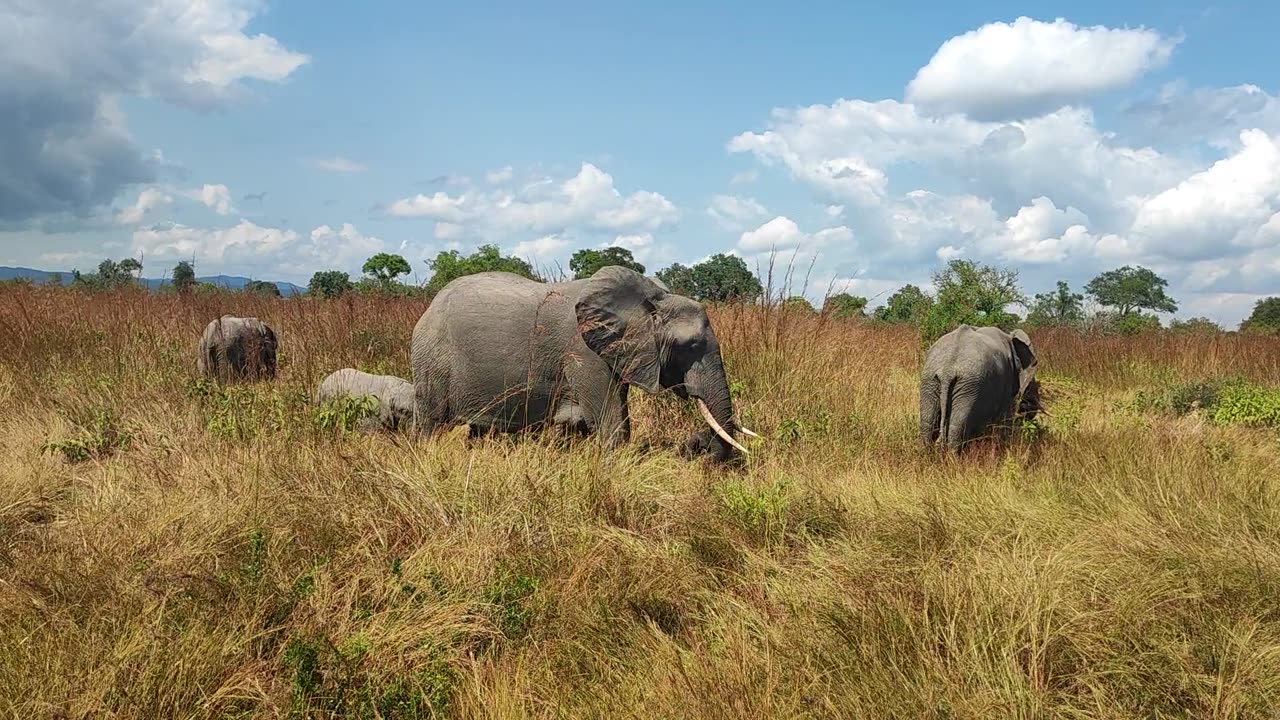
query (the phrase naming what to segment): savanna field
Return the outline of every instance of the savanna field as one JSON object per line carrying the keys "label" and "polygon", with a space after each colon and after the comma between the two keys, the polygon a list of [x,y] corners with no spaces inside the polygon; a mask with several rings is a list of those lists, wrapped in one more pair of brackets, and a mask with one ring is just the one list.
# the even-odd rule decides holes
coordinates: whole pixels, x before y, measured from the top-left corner
{"label": "savanna field", "polygon": [[[349,295],[335,301],[211,293],[184,297],[125,291],[105,294],[14,285],[0,290],[0,710],[21,718],[524,718],[1268,718],[1280,715],[1280,338],[1158,331],[1125,338],[1033,329],[1048,415],[1002,442],[984,442],[954,459],[918,447],[917,377],[923,352],[914,329],[761,308],[712,309],[741,423],[762,434],[743,463],[718,468],[679,458],[678,445],[703,424],[693,407],[672,397],[632,393],[633,441],[617,453],[543,434],[472,441],[463,427],[429,440],[347,431],[359,406],[315,408],[309,398],[324,375],[345,366],[407,377],[410,334],[424,301]],[[195,348],[206,322],[224,313],[262,317],[281,338],[278,380],[221,387],[195,378]]]}

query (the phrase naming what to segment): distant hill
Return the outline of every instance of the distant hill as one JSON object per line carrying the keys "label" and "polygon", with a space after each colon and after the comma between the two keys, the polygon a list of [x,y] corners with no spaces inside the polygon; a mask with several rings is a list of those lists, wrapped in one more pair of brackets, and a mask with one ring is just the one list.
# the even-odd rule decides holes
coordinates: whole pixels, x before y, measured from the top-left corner
{"label": "distant hill", "polygon": [[[40,270],[29,268],[0,266],[0,281],[24,278],[39,284],[50,282],[55,274],[60,274],[65,282],[69,282],[73,274],[69,271],[61,272]],[[239,276],[217,275],[197,277],[197,281],[209,283],[217,286],[235,290],[241,289],[250,282],[250,278]],[[295,294],[304,293],[307,289],[288,282],[278,281],[274,283],[284,296]],[[154,290],[171,281],[144,277],[142,281],[149,289]]]}

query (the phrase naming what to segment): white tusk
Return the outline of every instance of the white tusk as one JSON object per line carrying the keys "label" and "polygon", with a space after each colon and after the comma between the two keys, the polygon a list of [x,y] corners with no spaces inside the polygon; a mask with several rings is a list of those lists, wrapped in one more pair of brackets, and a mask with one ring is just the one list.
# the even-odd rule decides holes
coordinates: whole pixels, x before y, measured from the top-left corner
{"label": "white tusk", "polygon": [[748,436],[756,438],[760,438],[760,435],[743,426],[739,425],[738,427],[739,431]]}
{"label": "white tusk", "polygon": [[720,437],[729,444],[745,454],[749,454],[747,450],[733,439],[721,426],[715,419],[712,414],[703,401],[699,398],[695,398],[696,403],[701,413],[710,426],[716,433]]}

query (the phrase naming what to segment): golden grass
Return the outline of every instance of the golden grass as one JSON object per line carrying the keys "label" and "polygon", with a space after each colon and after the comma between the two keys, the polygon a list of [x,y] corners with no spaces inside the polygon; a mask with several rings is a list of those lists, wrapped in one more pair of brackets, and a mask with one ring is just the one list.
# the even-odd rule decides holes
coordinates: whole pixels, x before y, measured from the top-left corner
{"label": "golden grass", "polygon": [[[472,442],[456,431],[422,443],[317,429],[307,397],[324,374],[343,365],[406,376],[409,333],[424,304],[404,299],[274,300],[237,295],[178,297],[7,287],[0,297],[0,710],[21,717],[205,718],[264,717],[992,718],[1275,717],[1280,711],[1280,466],[1275,430],[1247,430],[1135,413],[1120,400],[1163,380],[1229,376],[1280,386],[1280,340],[1239,336],[1103,338],[1036,332],[1051,407],[1045,436],[944,459],[915,447],[917,340],[909,330],[738,307],[713,312],[743,422],[765,436],[743,467],[711,468],[677,458],[675,447],[698,425],[695,413],[674,399],[633,393],[634,441],[618,453],[538,435]],[[219,390],[194,381],[194,348],[206,322],[224,312],[263,317],[277,330],[283,347],[278,381]],[[45,443],[86,439],[83,462]]]}

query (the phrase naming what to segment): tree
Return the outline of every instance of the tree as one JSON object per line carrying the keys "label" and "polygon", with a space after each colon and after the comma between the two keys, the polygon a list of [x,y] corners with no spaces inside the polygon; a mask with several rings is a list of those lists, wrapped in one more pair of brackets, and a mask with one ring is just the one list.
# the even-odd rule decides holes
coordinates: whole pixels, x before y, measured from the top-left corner
{"label": "tree", "polygon": [[181,261],[174,268],[172,274],[172,279],[175,289],[180,293],[186,293],[192,290],[196,283],[196,278],[193,266],[189,261]]}
{"label": "tree", "polygon": [[258,294],[275,297],[283,297],[276,283],[259,280],[251,280],[244,286],[243,291],[247,293]]}
{"label": "tree", "polygon": [[742,257],[719,253],[692,267],[693,281],[699,300],[706,302],[755,301],[763,292],[763,288],[759,280],[747,267]]}
{"label": "tree", "polygon": [[591,249],[581,249],[574,253],[569,262],[570,268],[574,273],[575,279],[582,279],[590,277],[603,267],[610,266],[623,266],[643,274],[646,267],[635,260],[630,250],[622,247],[611,246],[601,250]]}
{"label": "tree", "polygon": [[854,296],[847,293],[840,293],[826,298],[823,307],[823,312],[827,313],[836,318],[860,318],[865,317],[865,308],[868,302],[867,298],[859,296]]}
{"label": "tree", "polygon": [[352,285],[349,274],[341,271],[332,270],[316,272],[309,282],[308,289],[309,294],[327,299],[335,298],[352,289]]}
{"label": "tree", "polygon": [[1126,266],[1107,271],[1093,278],[1085,287],[1086,292],[1101,305],[1114,308],[1121,317],[1142,309],[1169,313],[1176,312],[1179,304],[1165,293],[1168,282],[1145,267]]}
{"label": "tree", "polygon": [[411,271],[411,267],[407,260],[401,255],[384,253],[379,253],[366,260],[362,268],[362,272],[374,278],[384,286],[389,285],[402,275],[408,275]]}
{"label": "tree", "polygon": [[1133,335],[1162,328],[1160,321],[1156,315],[1139,312],[1132,312],[1126,315],[1122,315],[1117,312],[1103,311],[1095,315],[1091,324],[1108,334]]}
{"label": "tree", "polygon": [[805,313],[815,313],[817,312],[813,305],[803,296],[791,296],[786,299],[782,305],[786,308],[794,309]]}
{"label": "tree", "polygon": [[85,288],[93,290],[110,290],[135,285],[137,280],[132,273],[140,272],[142,265],[136,260],[129,257],[119,262],[109,259],[103,260],[99,265],[96,273],[84,274],[77,270],[73,270],[72,277],[72,286]]}
{"label": "tree", "polygon": [[698,292],[694,283],[692,268],[676,263],[667,268],[659,271],[655,275],[672,292],[694,298]]}
{"label": "tree", "polygon": [[1263,299],[1257,301],[1250,315],[1241,326],[1241,331],[1260,334],[1280,334],[1280,295]]}
{"label": "tree", "polygon": [[763,288],[759,280],[748,268],[740,257],[719,253],[689,268],[678,263],[657,272],[656,276],[673,292],[705,302],[753,301],[763,293]]}
{"label": "tree", "polygon": [[976,326],[993,326],[1008,330],[1019,322],[1020,318],[1004,309],[1010,304],[1023,301],[1024,297],[1018,286],[1016,270],[997,268],[962,259],[952,259],[943,270],[933,275],[936,294],[922,325],[922,341],[930,343],[961,324]]}
{"label": "tree", "polygon": [[1056,285],[1056,291],[1048,293],[1036,294],[1026,321],[1028,325],[1039,326],[1061,326],[1078,327],[1083,324],[1085,317],[1082,303],[1083,295],[1071,292],[1067,282],[1059,280]]}
{"label": "tree", "polygon": [[1222,327],[1215,322],[1205,317],[1195,317],[1185,320],[1180,320],[1174,319],[1170,324],[1169,328],[1171,331],[1196,334],[1214,334],[1222,332]]}
{"label": "tree", "polygon": [[910,323],[915,324],[923,321],[933,303],[932,299],[917,286],[908,284],[897,291],[888,298],[885,304],[875,310],[874,315],[876,320],[889,323],[901,324]]}
{"label": "tree", "polygon": [[534,280],[539,280],[529,263],[516,257],[502,256],[497,245],[481,245],[473,255],[463,256],[456,250],[439,253],[435,259],[427,262],[434,272],[426,287],[430,294],[436,293],[451,281],[459,277],[483,272],[498,271],[509,272]]}

